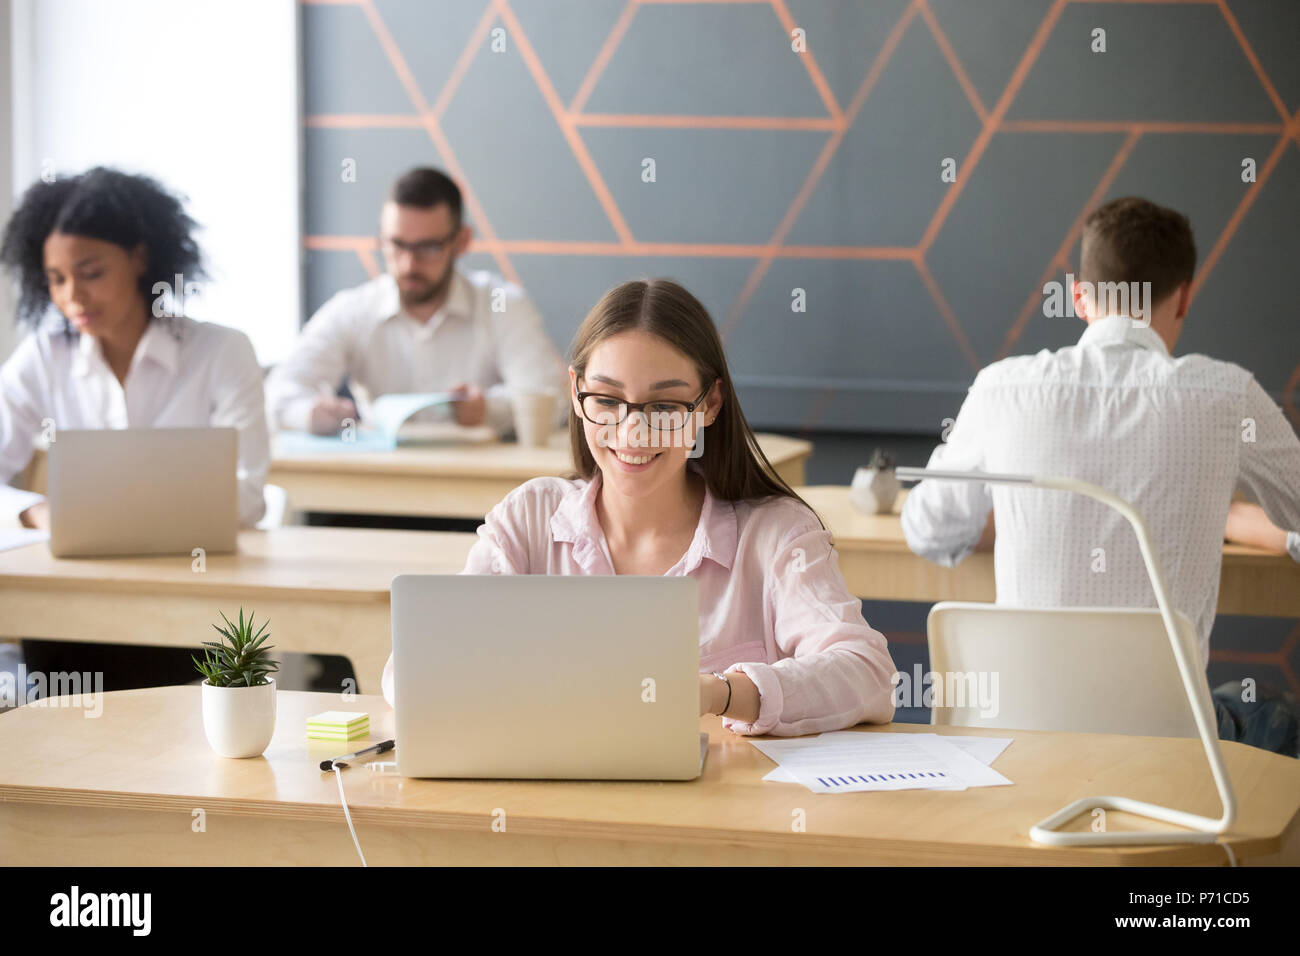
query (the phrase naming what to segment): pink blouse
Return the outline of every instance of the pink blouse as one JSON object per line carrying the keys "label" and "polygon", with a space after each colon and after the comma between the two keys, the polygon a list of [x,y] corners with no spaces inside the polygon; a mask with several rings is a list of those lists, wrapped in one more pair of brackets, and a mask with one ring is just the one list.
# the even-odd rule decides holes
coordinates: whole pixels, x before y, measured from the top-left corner
{"label": "pink blouse", "polygon": [[[706,490],[698,526],[688,551],[667,575],[693,575],[699,584],[700,672],[744,671],[760,692],[760,712],[753,723],[723,717],[724,726],[739,734],[792,736],[839,730],[863,722],[886,723],[893,717],[892,677],[896,670],[883,636],[864,621],[860,601],[848,592],[830,536],[809,508],[789,497],[733,501],[716,499]],[[594,507],[601,480],[599,470],[591,481],[546,477],[529,480],[496,505],[486,517],[462,574],[563,574],[596,575],[616,573]],[[391,654],[381,679],[384,697],[393,704],[393,663]]]}

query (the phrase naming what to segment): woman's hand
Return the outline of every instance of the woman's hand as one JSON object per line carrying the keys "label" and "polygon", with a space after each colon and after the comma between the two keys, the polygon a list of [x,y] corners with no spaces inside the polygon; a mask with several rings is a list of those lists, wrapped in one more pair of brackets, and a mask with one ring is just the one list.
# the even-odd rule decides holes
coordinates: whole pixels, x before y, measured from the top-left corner
{"label": "woman's hand", "polygon": [[49,507],[47,501],[41,501],[34,504],[21,513],[19,517],[21,523],[24,527],[45,530],[49,530],[50,525],[49,516]]}

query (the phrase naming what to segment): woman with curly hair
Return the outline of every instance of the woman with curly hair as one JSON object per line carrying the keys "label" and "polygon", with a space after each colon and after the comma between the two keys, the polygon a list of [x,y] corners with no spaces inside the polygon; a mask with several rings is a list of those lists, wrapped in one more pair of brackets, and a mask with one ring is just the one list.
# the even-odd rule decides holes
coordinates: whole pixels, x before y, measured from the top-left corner
{"label": "woman with curly hair", "polygon": [[260,367],[248,337],[237,330],[166,313],[173,284],[193,282],[203,276],[200,251],[192,235],[195,225],[178,200],[153,179],[99,167],[67,180],[36,183],[27,191],[4,231],[0,260],[19,280],[18,322],[31,328],[0,371],[0,511],[19,513],[25,526],[48,527],[48,506],[39,496],[3,486],[31,460],[34,439],[49,427],[79,429],[174,427],[235,427],[239,440],[239,508],[241,523],[252,526],[264,513],[263,486],[270,461]]}
{"label": "woman with curly hair", "polygon": [[[19,515],[27,527],[48,528],[49,507],[41,496],[6,486],[30,462],[36,438],[53,425],[56,442],[58,429],[111,429],[169,427],[234,427],[238,434],[238,493],[241,524],[252,525],[264,514],[263,486],[270,460],[261,371],[249,339],[240,331],[174,314],[166,290],[202,277],[201,253],[192,235],[195,225],[178,200],[153,179],[97,167],[70,179],[36,183],[27,191],[4,231],[0,262],[17,276],[20,287],[17,321],[30,329],[0,370],[0,513]],[[23,640],[23,654],[29,672],[99,671],[105,690],[185,682],[196,677],[186,649]],[[166,477],[141,474],[143,482]]]}

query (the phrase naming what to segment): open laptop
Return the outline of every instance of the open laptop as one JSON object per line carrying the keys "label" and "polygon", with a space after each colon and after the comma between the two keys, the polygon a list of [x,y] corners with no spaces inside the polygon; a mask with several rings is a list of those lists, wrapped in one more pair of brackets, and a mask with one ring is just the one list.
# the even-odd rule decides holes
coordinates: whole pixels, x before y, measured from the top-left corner
{"label": "open laptop", "polygon": [[391,586],[397,767],[407,777],[598,779],[605,780],[690,780],[700,775],[708,739],[699,732],[698,584],[690,577],[398,575]]}
{"label": "open laptop", "polygon": [[235,551],[238,526],[237,481],[237,431],[232,428],[163,428],[149,429],[57,430],[49,450],[47,488],[50,516],[50,551],[57,557],[164,554],[191,554],[196,547],[211,553]]}

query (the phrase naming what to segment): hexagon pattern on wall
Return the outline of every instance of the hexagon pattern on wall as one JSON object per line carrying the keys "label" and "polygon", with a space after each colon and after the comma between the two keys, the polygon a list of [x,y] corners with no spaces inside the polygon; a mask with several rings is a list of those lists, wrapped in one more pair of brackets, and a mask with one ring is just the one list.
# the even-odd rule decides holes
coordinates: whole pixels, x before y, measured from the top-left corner
{"label": "hexagon pattern on wall", "polygon": [[[685,280],[717,318],[751,418],[768,426],[938,430],[978,368],[1019,348],[1058,347],[1077,338],[1078,328],[1042,318],[1042,286],[1070,271],[1086,211],[1110,197],[1138,192],[1187,212],[1199,234],[1200,257],[1185,344],[1250,367],[1300,425],[1300,336],[1288,280],[1300,255],[1300,64],[1292,44],[1300,29],[1300,4],[1280,0],[575,0],[305,0],[308,297],[315,302],[379,269],[373,223],[387,183],[411,164],[438,164],[460,182],[476,235],[471,260],[529,288],[562,345],[610,282],[659,267]],[[1276,666],[1297,693],[1298,625],[1276,651],[1214,658]],[[818,304],[791,321],[789,288],[802,282]],[[337,164],[350,156],[364,174],[342,183]],[[646,156],[657,159],[653,189],[640,177]],[[1239,181],[1243,157],[1255,160],[1254,182]],[[1097,27],[1108,33],[1104,56],[1090,48]],[[955,160],[955,182],[941,181],[940,162]]]}
{"label": "hexagon pattern on wall", "polygon": [[[559,257],[591,264],[578,281],[537,294],[551,332],[564,344],[608,277],[602,257],[643,266],[711,259],[721,271],[693,287],[718,320],[755,420],[778,426],[937,430],[979,367],[1018,348],[1068,345],[1078,327],[1042,317],[1042,285],[1070,270],[1084,214],[1120,186],[1184,209],[1203,236],[1187,345],[1249,366],[1300,424],[1300,337],[1277,314],[1215,317],[1256,299],[1268,310],[1288,307],[1284,267],[1259,276],[1260,258],[1282,264],[1300,255],[1294,222],[1300,198],[1300,163],[1287,147],[1300,144],[1300,74],[1284,36],[1300,19],[1279,0],[872,0],[454,0],[307,0],[305,22],[309,300],[342,286],[318,252],[351,252],[371,275],[378,269],[372,222],[383,188],[396,172],[419,161],[442,165],[463,185],[478,257],[515,282],[518,257]],[[752,358],[781,350],[795,321],[816,325],[822,352],[786,353],[784,373],[760,370]],[[792,317],[789,292],[770,273],[798,283],[799,261],[819,260],[832,268],[811,270],[808,313]],[[875,354],[861,375],[819,381],[826,363],[862,346],[865,336]],[[872,274],[876,294],[862,306],[855,261],[894,263]],[[341,156],[358,157],[369,183],[341,184],[332,172]],[[929,354],[905,348],[893,330],[915,328],[918,341],[946,340]],[[1110,48],[1103,57],[1090,48],[1095,26],[1107,28]],[[1256,161],[1254,183],[1233,182],[1245,155]],[[657,159],[653,189],[640,180],[644,157]],[[943,159],[955,162],[955,183],[939,177]],[[730,278],[738,263],[746,275],[738,289]]]}

